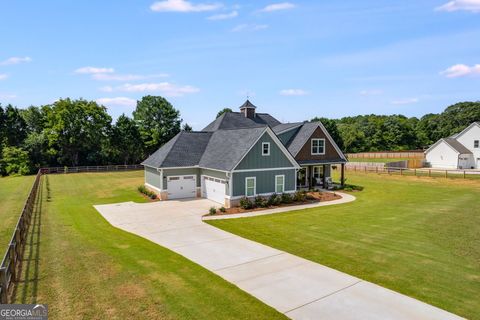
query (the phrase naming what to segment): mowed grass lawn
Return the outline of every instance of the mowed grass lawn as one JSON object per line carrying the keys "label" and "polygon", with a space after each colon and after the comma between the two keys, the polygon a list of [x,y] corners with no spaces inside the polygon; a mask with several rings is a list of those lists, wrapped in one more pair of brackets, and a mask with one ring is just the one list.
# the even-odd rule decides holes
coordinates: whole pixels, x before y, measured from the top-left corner
{"label": "mowed grass lawn", "polygon": [[346,204],[257,217],[227,220],[213,220],[208,223],[225,230],[328,266],[386,287],[471,319],[480,319],[480,180],[405,177],[348,172],[347,182],[364,186],[364,191],[355,193],[356,201]]}
{"label": "mowed grass lawn", "polygon": [[127,201],[143,202],[147,201],[136,191],[136,187],[143,183],[144,171],[134,172],[86,174],[50,175],[43,177],[41,212],[35,218],[24,263],[23,281],[16,290],[16,303],[47,303],[51,319],[261,319],[286,319],[283,315],[210,272],[182,257],[147,240],[113,227],[93,208],[94,204],[116,203]]}
{"label": "mowed grass lawn", "polygon": [[12,234],[22,210],[29,192],[33,184],[35,176],[23,176],[21,177],[8,177],[0,178],[0,255],[0,261],[3,257],[7,246],[12,236]]}

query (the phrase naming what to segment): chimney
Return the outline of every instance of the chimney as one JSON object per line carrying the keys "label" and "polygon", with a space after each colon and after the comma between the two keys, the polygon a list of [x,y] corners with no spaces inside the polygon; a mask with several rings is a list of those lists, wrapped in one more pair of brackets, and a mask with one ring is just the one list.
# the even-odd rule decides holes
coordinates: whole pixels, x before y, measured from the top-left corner
{"label": "chimney", "polygon": [[254,105],[247,99],[245,103],[241,106],[240,105],[240,110],[243,115],[248,118],[253,119],[255,116],[255,112],[256,106]]}

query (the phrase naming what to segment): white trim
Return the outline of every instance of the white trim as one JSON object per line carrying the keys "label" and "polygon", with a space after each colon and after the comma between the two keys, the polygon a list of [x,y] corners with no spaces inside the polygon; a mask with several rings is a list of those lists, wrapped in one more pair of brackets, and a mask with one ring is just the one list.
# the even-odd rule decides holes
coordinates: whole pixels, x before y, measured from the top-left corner
{"label": "white trim", "polygon": [[[249,196],[247,197],[246,195],[236,196],[230,197],[232,196],[225,196],[226,199],[235,200],[240,199],[245,197],[250,198],[257,196],[267,197],[272,195],[273,194],[280,194],[275,192],[269,192],[271,193],[266,193],[258,194],[254,196]],[[287,190],[289,191],[285,191],[282,193],[294,193],[298,190]]]}
{"label": "white trim", "polygon": [[160,169],[160,184],[162,191],[163,189],[163,171],[164,170]]}
{"label": "white trim", "polygon": [[348,161],[347,159],[336,143],[333,139],[329,133],[326,129],[321,121],[317,121],[317,122],[327,138],[334,147],[335,149],[342,159]]}
{"label": "white trim", "polygon": [[230,171],[221,170],[219,169],[215,169],[211,168],[203,167],[198,166],[199,169],[203,169],[215,171],[226,173],[229,173]]}
{"label": "white trim", "polygon": [[[262,147],[261,152],[262,156],[270,156],[270,142],[262,142]],[[264,149],[265,151],[264,146],[267,145],[268,147],[267,153],[264,153]]]}
{"label": "white trim", "polygon": [[[310,148],[311,152],[311,155],[325,155],[326,143],[325,138],[312,138],[310,139],[311,143]],[[318,152],[314,153],[313,151],[314,145],[313,146],[315,140],[315,142],[319,141],[323,141],[323,152]],[[315,147],[319,149],[319,145]]]}
{"label": "white trim", "polygon": [[301,168],[289,167],[281,167],[277,168],[273,167],[274,168],[267,168],[249,169],[245,169],[233,170],[232,173],[251,172],[268,171],[287,170],[297,170]]}
{"label": "white trim", "polygon": [[[270,128],[271,127],[266,127],[265,129],[259,136],[256,140],[243,155],[239,161],[234,165],[232,170],[231,171],[231,172],[235,172],[235,168],[239,165],[246,156],[262,137],[267,132],[275,143],[280,149],[287,157],[294,166],[293,168],[300,168],[299,164],[298,164],[294,158],[275,134]],[[253,171],[251,170],[246,170],[249,171]]]}
{"label": "white trim", "polygon": [[150,184],[145,182],[145,186],[147,186],[147,187],[155,190],[159,192],[162,192],[162,190]]}
{"label": "white trim", "polygon": [[256,177],[254,176],[252,177],[245,177],[245,191],[244,195],[247,197],[248,191],[247,193],[248,187],[248,185],[247,180],[249,179],[253,179],[254,181],[254,190],[253,195],[249,196],[248,197],[256,196],[257,192],[256,194]]}
{"label": "white trim", "polygon": [[[275,192],[278,193],[283,193],[285,190],[285,176],[284,174],[282,175],[275,175]],[[282,177],[282,192],[278,192],[277,189],[277,184],[278,186],[277,179],[278,177]]]}
{"label": "white trim", "polygon": [[[442,138],[435,143],[429,148],[425,151],[425,155],[426,154],[432,149],[438,145],[439,143],[443,142],[454,151],[458,155],[461,153],[458,151],[452,146],[443,138]],[[458,168],[458,163],[457,166]]]}
{"label": "white trim", "polygon": [[147,167],[154,169],[158,169],[158,168],[153,166],[142,164],[141,163],[142,166]]}
{"label": "white trim", "polygon": [[478,122],[474,122],[471,124],[455,136],[456,141],[458,138],[459,137],[464,134],[464,133],[468,131],[475,125],[479,127],[480,127],[480,123]]}

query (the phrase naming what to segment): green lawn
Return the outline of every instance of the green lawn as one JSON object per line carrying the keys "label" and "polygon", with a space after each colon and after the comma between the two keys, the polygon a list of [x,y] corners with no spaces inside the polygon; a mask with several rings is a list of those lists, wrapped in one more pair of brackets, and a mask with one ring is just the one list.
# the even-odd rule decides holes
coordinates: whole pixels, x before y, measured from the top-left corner
{"label": "green lawn", "polygon": [[151,242],[113,227],[105,221],[91,205],[127,201],[146,202],[135,189],[144,181],[143,171],[119,173],[79,174],[43,176],[42,204],[35,217],[23,268],[23,282],[16,290],[16,303],[45,303],[49,305],[51,319],[258,319],[286,319],[283,315],[210,272],[174,253]]}
{"label": "green lawn", "polygon": [[0,178],[0,256],[0,260],[2,259],[8,244],[10,240],[14,229],[19,217],[27,196],[33,183],[35,176],[25,176],[23,177],[10,177]]}
{"label": "green lawn", "polygon": [[471,319],[480,319],[480,180],[471,180],[406,177],[358,173],[348,171],[348,182],[364,186],[365,191],[353,193],[358,197],[354,202],[336,206],[315,208],[281,214],[229,220],[213,220],[208,223],[246,238],[292,253],[397,291]]}
{"label": "green lawn", "polygon": [[348,161],[349,160],[351,162],[366,162],[383,163],[387,163],[394,162],[398,161],[409,160],[408,158],[355,158],[349,157]]}

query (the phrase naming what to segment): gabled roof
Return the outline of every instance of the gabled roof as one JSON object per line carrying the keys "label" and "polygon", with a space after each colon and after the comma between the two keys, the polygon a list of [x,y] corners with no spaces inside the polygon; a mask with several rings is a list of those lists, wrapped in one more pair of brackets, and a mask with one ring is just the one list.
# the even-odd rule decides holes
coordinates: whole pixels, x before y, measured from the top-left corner
{"label": "gabled roof", "polygon": [[450,147],[451,147],[460,154],[471,154],[473,153],[462,144],[455,139],[449,138],[445,138],[441,140],[445,141]]}
{"label": "gabled roof", "polygon": [[244,113],[238,112],[226,112],[203,129],[201,131],[213,131],[225,129],[252,128],[263,127],[268,126],[272,127],[276,126],[281,123],[269,114],[261,113],[256,113],[252,119],[245,117]]}
{"label": "gabled roof", "polygon": [[473,126],[477,126],[480,127],[480,122],[474,122],[472,123],[463,130],[460,133],[456,134],[454,138],[458,138],[466,132],[470,130]]}
{"label": "gabled roof", "polygon": [[232,170],[235,166],[242,158],[251,147],[262,135],[266,131],[266,127],[260,127],[256,128],[251,128],[228,130],[219,130],[214,132],[206,149],[199,163],[199,167],[228,171]]}
{"label": "gabled roof", "polygon": [[299,127],[305,122],[298,122],[294,123],[287,123],[279,124],[272,128],[272,129],[277,135],[291,130],[295,128]]}
{"label": "gabled roof", "polygon": [[212,132],[190,132],[182,131],[160,148],[143,162],[142,165],[156,168],[169,167],[185,167],[198,165],[199,162],[212,135]]}
{"label": "gabled roof", "polygon": [[247,99],[245,103],[240,106],[240,109],[247,108],[251,108],[256,109],[256,106],[254,105]]}

